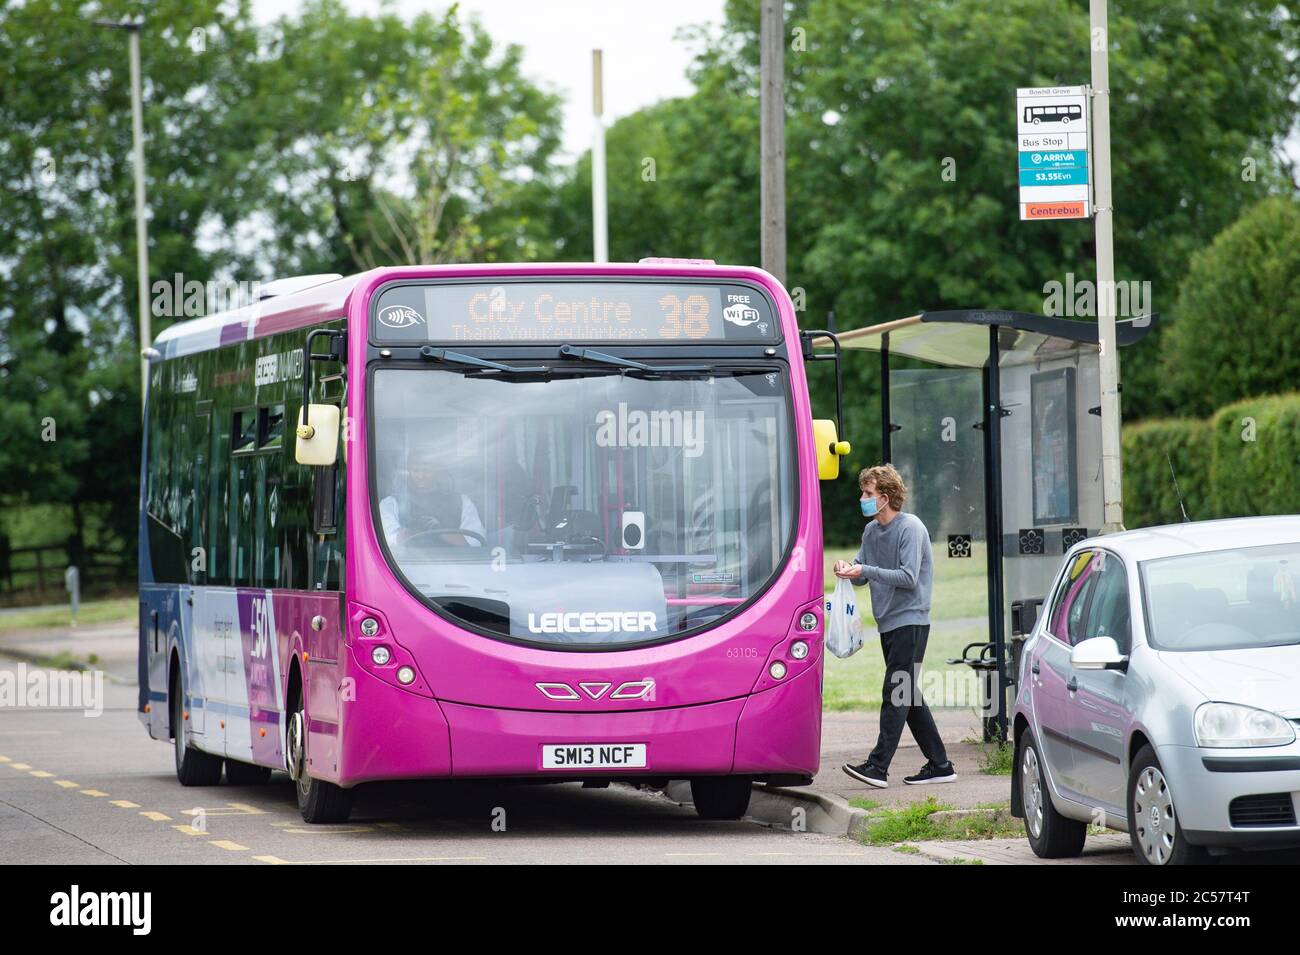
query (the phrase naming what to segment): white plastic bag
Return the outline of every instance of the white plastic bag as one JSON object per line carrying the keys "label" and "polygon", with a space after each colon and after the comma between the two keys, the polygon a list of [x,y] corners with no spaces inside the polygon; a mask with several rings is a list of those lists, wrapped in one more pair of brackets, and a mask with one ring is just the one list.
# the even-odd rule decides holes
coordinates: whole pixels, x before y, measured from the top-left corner
{"label": "white plastic bag", "polygon": [[849,579],[839,578],[835,590],[825,601],[826,629],[826,647],[837,658],[847,658],[862,648],[864,640],[864,627],[859,615],[856,594]]}

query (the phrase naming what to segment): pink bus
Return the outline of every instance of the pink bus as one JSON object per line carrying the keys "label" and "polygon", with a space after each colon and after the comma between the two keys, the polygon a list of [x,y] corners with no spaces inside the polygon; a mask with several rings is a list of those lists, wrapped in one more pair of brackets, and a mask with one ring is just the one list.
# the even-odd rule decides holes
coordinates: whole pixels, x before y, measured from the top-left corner
{"label": "pink bus", "polygon": [[263,783],[277,769],[295,778],[302,818],[314,823],[346,820],[356,785],[377,780],[482,778],[691,783],[696,809],[706,818],[737,818],[746,812],[752,782],[802,784],[818,770],[821,717],[823,577],[818,481],[838,472],[837,423],[812,419],[804,364],[813,351],[784,288],[763,271],[696,260],[646,260],[639,264],[385,267],[348,278],[317,276],[241,310],[175,324],[153,346],[143,459],[140,540],[140,716],[152,738],[173,741],[178,779],[188,785]]}

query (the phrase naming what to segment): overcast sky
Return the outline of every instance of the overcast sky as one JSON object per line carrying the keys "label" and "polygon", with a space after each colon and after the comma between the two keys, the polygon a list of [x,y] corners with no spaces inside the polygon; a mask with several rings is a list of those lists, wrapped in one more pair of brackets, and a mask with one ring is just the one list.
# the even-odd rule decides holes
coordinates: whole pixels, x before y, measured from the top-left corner
{"label": "overcast sky", "polygon": [[[673,38],[680,28],[703,23],[722,23],[724,0],[481,0],[462,0],[459,5],[465,14],[477,16],[497,43],[518,43],[524,50],[524,67],[530,78],[560,93],[565,99],[563,147],[570,159],[589,147],[591,139],[591,49],[599,47],[604,51],[606,124],[654,102],[692,92],[685,73],[694,55],[691,45]],[[261,23],[297,11],[301,0],[253,0],[254,14]],[[405,18],[423,11],[442,11],[451,5],[443,0],[405,0],[394,7]],[[344,0],[348,8],[358,13],[375,14],[382,8],[379,0]]]}

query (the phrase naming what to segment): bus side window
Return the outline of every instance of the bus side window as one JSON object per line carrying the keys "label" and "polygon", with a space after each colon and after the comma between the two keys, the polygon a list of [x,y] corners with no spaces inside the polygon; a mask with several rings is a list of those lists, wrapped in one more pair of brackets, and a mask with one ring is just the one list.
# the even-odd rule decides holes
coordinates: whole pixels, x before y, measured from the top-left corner
{"label": "bus side window", "polygon": [[207,583],[214,585],[228,585],[231,579],[230,575],[228,538],[229,516],[227,501],[230,475],[229,457],[230,435],[218,418],[210,428],[210,443],[208,489],[207,551],[206,555],[207,573]]}
{"label": "bus side window", "polygon": [[203,552],[208,538],[207,528],[209,513],[207,505],[211,468],[211,401],[197,402],[189,450],[193,458],[190,483],[192,490],[190,528],[188,539],[188,579],[191,584],[199,585],[210,583],[211,565],[208,560],[210,555]]}
{"label": "bus side window", "polygon": [[332,534],[337,531],[336,496],[337,472],[337,464],[324,467],[313,467],[313,496],[312,531],[316,534]]}
{"label": "bus side window", "polygon": [[255,459],[258,414],[256,408],[238,410],[233,413],[231,433],[231,481],[229,491],[229,537],[231,553],[231,586],[248,586],[252,583],[253,563]]}
{"label": "bus side window", "polygon": [[343,503],[343,491],[342,473],[337,462],[327,467],[306,467],[310,498],[305,502],[308,510],[302,517],[310,522],[311,586],[318,591],[341,590],[343,585],[343,546],[344,529],[342,525]]}

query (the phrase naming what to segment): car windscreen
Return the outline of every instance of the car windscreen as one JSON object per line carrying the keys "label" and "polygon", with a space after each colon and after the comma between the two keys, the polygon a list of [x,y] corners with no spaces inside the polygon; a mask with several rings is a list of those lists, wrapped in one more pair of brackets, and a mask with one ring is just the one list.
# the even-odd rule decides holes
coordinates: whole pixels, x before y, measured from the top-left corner
{"label": "car windscreen", "polygon": [[1146,601],[1149,643],[1159,650],[1193,651],[1260,648],[1300,643],[1300,604],[1297,600],[1297,583],[1300,576],[1300,544],[1290,543],[1232,549],[1145,561],[1140,566]]}
{"label": "car windscreen", "polygon": [[391,564],[411,589],[442,614],[484,634],[527,643],[608,648],[660,642],[718,622],[764,590],[784,560],[793,524],[792,436],[786,376],[777,364],[768,370],[645,376],[592,366],[562,377],[515,376],[427,367],[383,368],[373,374],[373,512]]}

